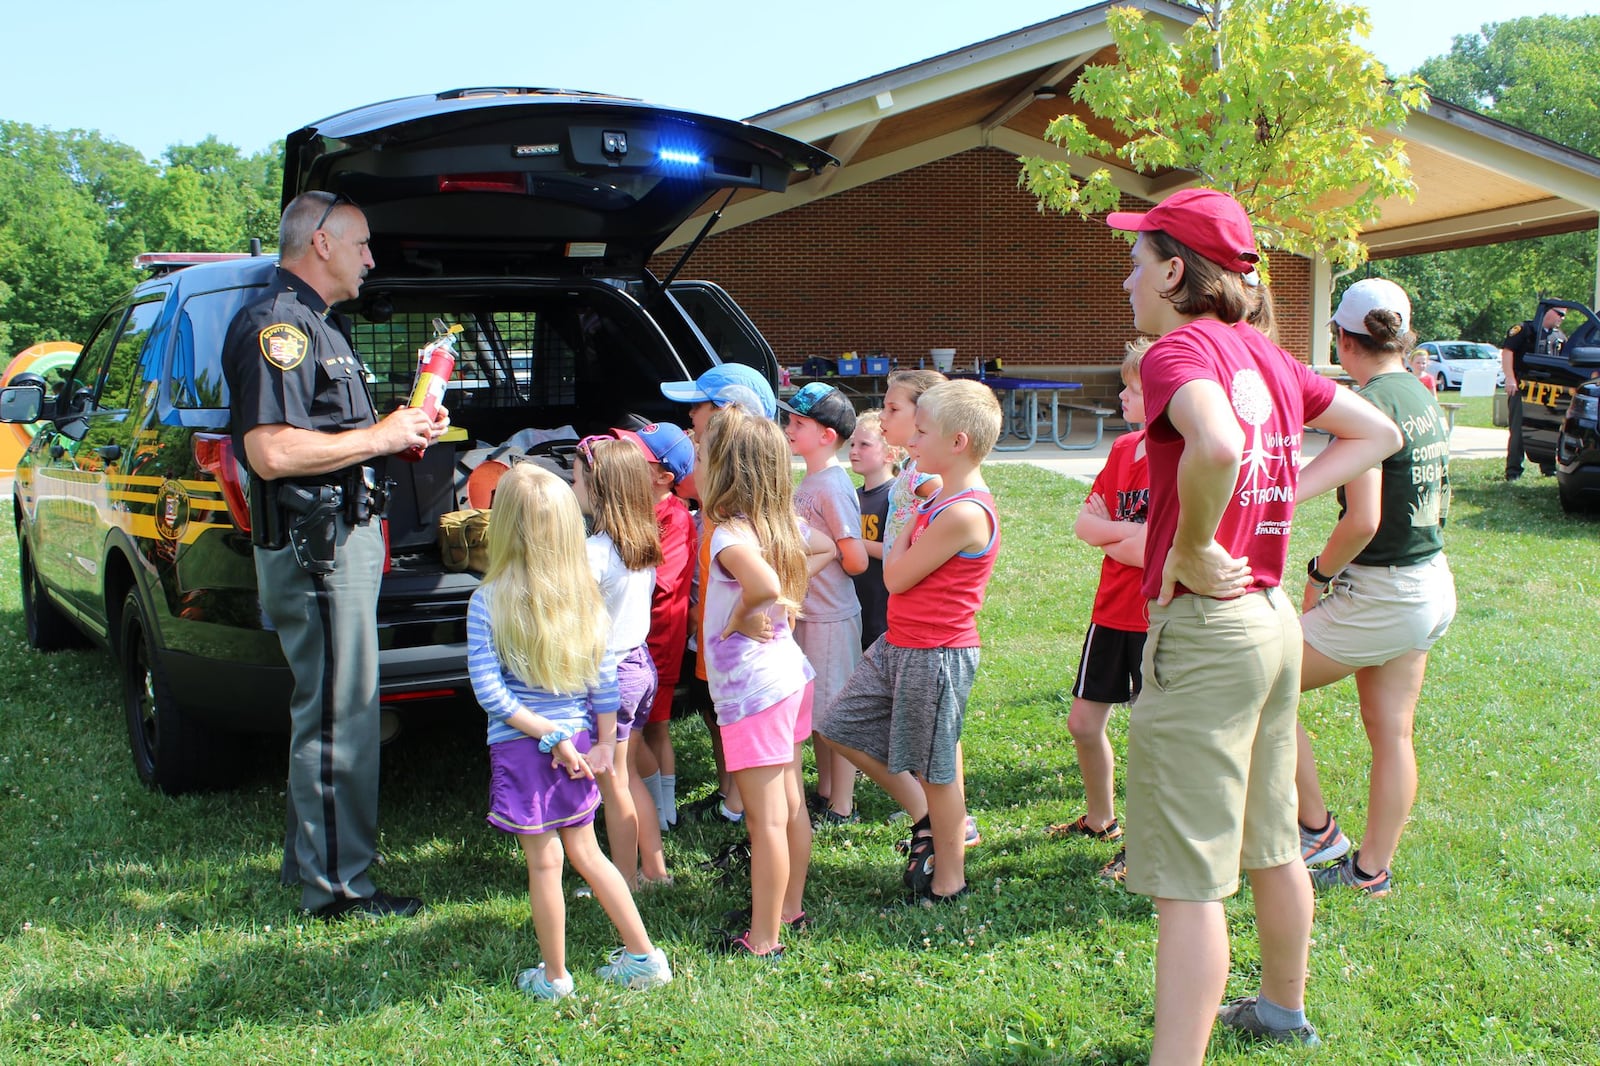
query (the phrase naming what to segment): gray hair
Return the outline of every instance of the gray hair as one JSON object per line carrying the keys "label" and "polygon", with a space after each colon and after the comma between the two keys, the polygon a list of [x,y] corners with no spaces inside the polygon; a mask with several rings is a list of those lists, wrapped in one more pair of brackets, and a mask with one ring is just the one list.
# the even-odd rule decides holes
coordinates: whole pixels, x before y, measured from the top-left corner
{"label": "gray hair", "polygon": [[[282,212],[279,230],[279,253],[281,257],[293,259],[309,248],[318,223],[334,204],[342,201],[339,195],[324,191],[309,191],[296,196]],[[324,227],[340,234],[342,228],[330,217]],[[354,206],[346,197],[342,203]]]}

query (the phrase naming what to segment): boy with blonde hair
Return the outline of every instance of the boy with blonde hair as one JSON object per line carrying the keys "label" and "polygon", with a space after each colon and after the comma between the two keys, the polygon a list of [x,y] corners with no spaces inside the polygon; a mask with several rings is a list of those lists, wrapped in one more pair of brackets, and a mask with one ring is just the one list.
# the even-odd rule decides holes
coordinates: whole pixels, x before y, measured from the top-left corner
{"label": "boy with blonde hair", "polygon": [[942,478],[940,493],[918,508],[911,523],[890,549],[883,568],[889,597],[887,634],[867,651],[845,689],[816,725],[851,761],[888,792],[915,819],[904,881],[914,898],[936,904],[965,894],[965,794],[957,753],[966,706],[980,656],[975,619],[999,550],[1000,528],[993,500],[979,467],[998,437],[1003,416],[992,391],[977,381],[952,381],[932,387],[918,401],[911,445],[923,469]]}

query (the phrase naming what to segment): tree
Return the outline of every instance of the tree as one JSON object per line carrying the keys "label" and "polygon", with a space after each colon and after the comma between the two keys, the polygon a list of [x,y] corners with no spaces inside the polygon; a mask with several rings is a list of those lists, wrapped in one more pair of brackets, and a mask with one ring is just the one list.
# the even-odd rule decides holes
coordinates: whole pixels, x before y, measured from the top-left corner
{"label": "tree", "polygon": [[[1337,265],[1356,266],[1366,258],[1360,227],[1377,216],[1377,203],[1390,196],[1415,196],[1402,142],[1375,138],[1370,130],[1402,127],[1408,110],[1421,104],[1425,91],[1416,77],[1389,81],[1377,60],[1352,40],[1369,29],[1365,9],[1327,0],[1207,0],[1196,21],[1177,42],[1168,42],[1160,26],[1132,8],[1111,8],[1106,19],[1119,56],[1115,64],[1086,66],[1069,93],[1125,141],[1119,147],[1074,114],[1063,115],[1050,124],[1045,135],[1077,158],[1119,159],[1141,175],[1169,169],[1192,172],[1200,184],[1232,193],[1251,213],[1262,246],[1304,254],[1319,252]],[[1079,179],[1070,164],[1027,157],[1019,180],[1047,208],[1082,216],[1114,209],[1121,195],[1104,166]]]}
{"label": "tree", "polygon": [[[1485,25],[1479,33],[1456,36],[1450,53],[1427,60],[1418,68],[1435,96],[1593,155],[1600,154],[1600,102],[1593,87],[1600,84],[1600,15],[1567,17],[1544,15]],[[1510,325],[1532,315],[1539,295],[1561,296],[1587,302],[1593,292],[1596,269],[1596,235],[1593,230],[1392,260],[1374,264],[1373,272],[1393,279],[1414,295],[1414,328],[1421,339],[1463,338],[1497,343]]]}
{"label": "tree", "polygon": [[136,254],[157,248],[190,251],[245,251],[252,236],[271,244],[276,231],[282,174],[281,143],[248,158],[212,137],[197,145],[169,147],[163,163],[150,163],[129,146],[109,141],[92,131],[56,131],[0,120],[0,361],[17,348],[48,339],[83,339],[97,317],[138,279],[132,263]]}

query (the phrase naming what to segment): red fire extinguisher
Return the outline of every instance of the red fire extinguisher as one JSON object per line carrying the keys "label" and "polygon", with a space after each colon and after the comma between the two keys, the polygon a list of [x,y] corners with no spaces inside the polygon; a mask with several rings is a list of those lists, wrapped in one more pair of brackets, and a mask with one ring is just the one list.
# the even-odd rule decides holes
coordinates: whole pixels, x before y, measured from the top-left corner
{"label": "red fire extinguisher", "polygon": [[[457,335],[464,329],[459,323],[446,326],[442,320],[434,319],[436,335],[433,341],[418,352],[419,363],[417,377],[408,405],[414,408],[421,408],[431,419],[436,416],[443,395],[454,368],[456,360],[454,349]],[[424,451],[423,446],[414,446],[400,453],[403,459],[414,462],[420,460]]]}

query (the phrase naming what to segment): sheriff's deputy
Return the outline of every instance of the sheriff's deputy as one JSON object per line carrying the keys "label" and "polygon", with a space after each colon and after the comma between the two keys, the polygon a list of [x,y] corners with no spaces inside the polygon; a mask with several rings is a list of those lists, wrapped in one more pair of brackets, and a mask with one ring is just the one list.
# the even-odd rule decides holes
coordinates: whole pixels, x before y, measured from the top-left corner
{"label": "sheriff's deputy", "polygon": [[281,877],[285,886],[300,883],[302,909],[318,917],[415,915],[422,901],[378,892],[368,874],[376,848],[380,745],[376,608],[385,550],[379,521],[384,499],[368,460],[433,442],[448,426],[442,407],[436,419],[405,406],[378,420],[346,323],[329,305],[356,297],[372,262],[366,216],[348,197],[310,191],[294,199],[283,212],[279,236],[280,264],[266,294],[240,311],[229,327],[224,348],[224,371],[230,389],[233,444],[251,474],[252,537],[260,597],[293,673],[286,837]]}

